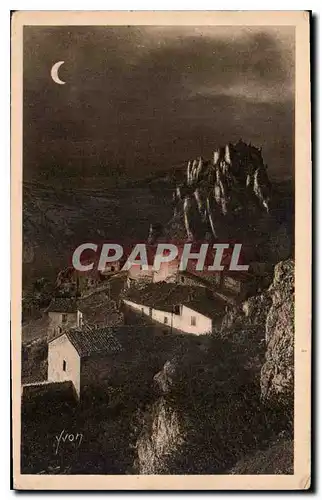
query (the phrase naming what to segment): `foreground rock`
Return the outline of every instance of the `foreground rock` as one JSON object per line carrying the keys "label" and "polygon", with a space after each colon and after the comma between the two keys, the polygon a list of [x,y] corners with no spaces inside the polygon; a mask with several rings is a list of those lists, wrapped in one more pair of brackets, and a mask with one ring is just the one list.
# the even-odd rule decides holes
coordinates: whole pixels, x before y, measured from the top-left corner
{"label": "foreground rock", "polygon": [[149,405],[142,416],[142,426],[136,444],[135,474],[178,474],[182,473],[199,474],[261,474],[292,474],[293,454],[293,389],[294,305],[294,262],[289,258],[275,266],[272,284],[266,291],[245,301],[240,307],[233,307],[226,313],[220,330],[216,335],[199,337],[197,344],[165,363],[162,369],[153,378],[157,390],[155,402]]}
{"label": "foreground rock", "polygon": [[263,366],[261,374],[261,389],[262,399],[267,402],[275,402],[280,405],[287,406],[292,409],[293,404],[294,382],[294,261],[290,259],[279,263],[275,268],[274,279],[268,292],[272,299],[272,304],[267,315],[266,321],[265,338],[267,347],[266,352],[266,360]]}
{"label": "foreground rock", "polygon": [[162,397],[153,405],[150,420],[145,423],[146,427],[137,441],[137,458],[135,468],[142,474],[161,474],[167,472],[168,463],[168,459],[176,454],[184,441],[184,432],[178,412],[166,399]]}
{"label": "foreground rock", "polygon": [[[228,311],[223,320],[221,330],[222,336],[231,337],[235,335],[240,338],[247,336],[253,331],[253,340],[265,346],[265,359],[261,369],[260,380],[262,402],[292,407],[294,383],[294,262],[291,258],[277,264],[274,269],[273,280],[269,288],[262,293],[250,298],[239,307],[233,307]],[[248,349],[252,350],[251,344]]]}

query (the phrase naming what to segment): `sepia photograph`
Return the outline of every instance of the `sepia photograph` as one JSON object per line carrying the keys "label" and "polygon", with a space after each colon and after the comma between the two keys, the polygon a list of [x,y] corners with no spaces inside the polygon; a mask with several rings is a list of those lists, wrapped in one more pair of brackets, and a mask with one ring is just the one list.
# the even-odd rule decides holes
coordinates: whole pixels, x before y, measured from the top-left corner
{"label": "sepia photograph", "polygon": [[310,485],[310,214],[311,206],[309,16],[308,12],[158,12],[46,12],[15,12],[12,23],[12,187],[13,239],[12,336],[14,488],[25,489],[307,489]]}

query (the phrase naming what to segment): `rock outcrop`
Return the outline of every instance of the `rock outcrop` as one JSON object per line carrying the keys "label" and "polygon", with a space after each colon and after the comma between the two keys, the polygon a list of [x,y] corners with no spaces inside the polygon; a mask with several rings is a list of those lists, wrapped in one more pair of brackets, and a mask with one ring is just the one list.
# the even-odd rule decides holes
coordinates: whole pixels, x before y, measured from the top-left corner
{"label": "rock outcrop", "polygon": [[154,377],[154,384],[159,397],[155,403],[150,408],[150,412],[143,417],[143,428],[136,445],[137,456],[135,468],[139,474],[162,474],[168,469],[168,459],[175,455],[184,441],[184,431],[181,417],[178,410],[167,396],[171,393],[177,378],[178,360],[174,358],[165,362],[163,367]]}
{"label": "rock outcrop", "polygon": [[187,238],[191,240],[199,238],[209,232],[214,239],[221,238],[223,231],[223,219],[229,215],[234,217],[241,215],[243,219],[249,213],[264,212],[269,213],[271,206],[271,186],[267,173],[267,167],[263,161],[261,150],[250,144],[246,144],[241,140],[234,145],[229,144],[215,151],[212,160],[206,160],[201,157],[188,162],[185,182],[177,187],[173,194],[174,216],[182,209]]}
{"label": "rock outcrop", "polygon": [[244,257],[248,263],[256,262],[267,265],[273,265],[292,256],[294,246],[293,235],[294,223],[292,215],[293,209],[290,200],[292,196],[292,187],[276,184],[272,185],[268,176],[268,169],[263,160],[261,149],[240,140],[235,144],[229,144],[215,151],[211,160],[207,160],[201,157],[188,162],[184,178],[180,177],[173,191],[173,216],[164,227],[162,237],[167,241],[237,241],[242,243]]}
{"label": "rock outcrop", "polygon": [[263,400],[267,402],[271,402],[275,401],[279,404],[292,407],[293,403],[294,387],[294,261],[290,259],[276,264],[273,282],[268,292],[272,300],[272,305],[269,310],[266,319],[265,339],[266,341],[266,360],[263,366],[261,374],[261,391]]}
{"label": "rock outcrop", "polygon": [[175,455],[184,441],[181,420],[177,409],[168,402],[167,398],[161,397],[152,407],[150,416],[145,423],[145,427],[138,440],[136,445],[137,455],[135,466],[136,471],[140,474],[161,474],[167,472],[168,464],[168,459]]}
{"label": "rock outcrop", "polygon": [[294,374],[294,262],[291,258],[280,262],[275,266],[272,283],[267,290],[262,293],[250,298],[239,307],[232,307],[226,314],[222,322],[221,335],[231,337],[235,335],[240,337],[253,331],[258,342],[262,344],[265,350],[265,360],[262,366],[260,380],[262,400],[266,403],[281,405],[292,410]]}
{"label": "rock outcrop", "polygon": [[218,473],[265,473],[269,474],[292,473],[293,455],[292,441],[293,411],[294,279],[294,262],[290,259],[275,265],[272,282],[268,289],[237,306],[232,306],[226,313],[220,329],[212,335],[197,339],[195,344],[165,363],[162,369],[154,377],[154,385],[157,390],[156,400],[145,410],[142,428],[136,443],[135,471],[143,474]]}
{"label": "rock outcrop", "polygon": [[170,392],[175,380],[177,372],[178,362],[176,359],[170,361],[169,360],[164,364],[163,369],[154,376],[154,380],[156,384],[158,389],[160,390],[162,394],[167,394]]}

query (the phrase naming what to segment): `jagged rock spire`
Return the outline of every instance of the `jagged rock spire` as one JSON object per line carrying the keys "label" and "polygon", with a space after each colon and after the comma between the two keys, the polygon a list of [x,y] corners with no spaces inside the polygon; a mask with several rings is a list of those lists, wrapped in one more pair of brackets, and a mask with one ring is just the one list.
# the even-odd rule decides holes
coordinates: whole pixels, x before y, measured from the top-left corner
{"label": "jagged rock spire", "polygon": [[213,165],[217,165],[219,161],[220,155],[220,150],[219,148],[217,149],[213,152]]}
{"label": "jagged rock spire", "polygon": [[241,138],[237,143],[228,143],[221,147],[214,149],[211,162],[204,160],[202,156],[189,160],[186,169],[186,179],[184,183],[176,188],[173,194],[174,209],[176,215],[182,210],[184,219],[187,236],[190,240],[198,236],[194,234],[202,225],[207,233],[212,234],[213,238],[218,238],[217,226],[222,216],[239,212],[244,205],[250,203],[253,208],[254,197],[265,210],[269,212],[270,200],[270,185],[266,170],[267,166],[263,162],[261,150],[253,145],[245,143]]}
{"label": "jagged rock spire", "polygon": [[224,159],[226,163],[231,164],[230,147],[229,143],[228,145],[227,143],[225,146],[225,155]]}

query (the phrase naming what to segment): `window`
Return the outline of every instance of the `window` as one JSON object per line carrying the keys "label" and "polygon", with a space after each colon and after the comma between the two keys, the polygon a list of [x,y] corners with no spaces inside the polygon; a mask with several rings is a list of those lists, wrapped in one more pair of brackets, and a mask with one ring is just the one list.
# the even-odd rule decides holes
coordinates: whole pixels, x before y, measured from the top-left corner
{"label": "window", "polygon": [[191,316],[191,326],[196,326],[196,317],[195,316]]}
{"label": "window", "polygon": [[175,305],[174,308],[174,314],[179,315],[180,315],[180,305]]}
{"label": "window", "polygon": [[67,315],[68,314],[64,313],[62,315],[62,323],[66,323],[67,321]]}
{"label": "window", "polygon": [[66,372],[67,364],[65,360],[63,360],[63,371]]}
{"label": "window", "polygon": [[164,324],[168,324],[168,317],[165,316],[164,319]]}

